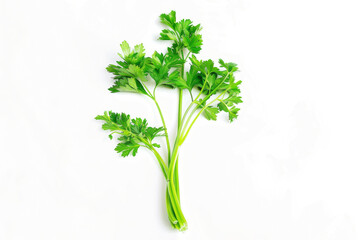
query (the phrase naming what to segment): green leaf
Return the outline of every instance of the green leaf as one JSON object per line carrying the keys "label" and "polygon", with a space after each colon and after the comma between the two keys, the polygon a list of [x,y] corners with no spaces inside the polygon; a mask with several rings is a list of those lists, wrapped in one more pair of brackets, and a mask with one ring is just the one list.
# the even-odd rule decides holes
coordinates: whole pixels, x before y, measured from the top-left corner
{"label": "green leaf", "polygon": [[188,36],[184,36],[184,37],[183,41],[186,48],[191,52],[196,54],[200,52],[202,44],[202,36],[198,34],[196,35]]}
{"label": "green leaf", "polygon": [[150,142],[156,137],[162,136],[166,136],[164,134],[164,128],[162,127],[157,128],[155,127],[147,127],[146,132],[145,130],[145,135]]}
{"label": "green leaf", "polygon": [[164,13],[160,15],[160,22],[168,26],[173,29],[175,28],[176,18],[176,12],[174,11],[172,11],[168,14],[164,14]]}
{"label": "green leaf", "polygon": [[214,62],[210,59],[205,61],[201,60],[198,60],[195,55],[192,55],[190,58],[191,61],[194,66],[197,70],[202,72],[203,74],[207,75],[215,71],[216,73],[217,68],[214,68]]}
{"label": "green leaf", "polygon": [[229,118],[230,122],[231,122],[238,117],[238,111],[241,109],[234,107],[233,106],[230,110],[229,114]]}
{"label": "green leaf", "polygon": [[227,63],[226,63],[221,59],[219,59],[219,64],[223,67],[229,72],[234,72],[238,70],[237,64],[231,62]]}
{"label": "green leaf", "polygon": [[153,139],[157,137],[164,136],[164,127],[149,127],[146,119],[136,118],[131,120],[130,115],[123,113],[117,113],[109,111],[101,115],[96,116],[95,119],[104,121],[102,128],[105,130],[110,130],[111,132],[108,138],[112,139],[114,133],[119,135],[118,139],[120,142],[115,149],[118,152],[122,154],[122,156],[128,156],[131,152],[134,157],[139,147],[142,146],[148,146],[152,145],[158,148],[158,144],[152,143]]}
{"label": "green leaf", "polygon": [[190,31],[189,31],[192,25],[191,26],[192,22],[192,21],[188,19],[183,19],[179,21],[180,22],[175,23],[175,29],[179,34],[180,35],[189,35],[190,33]]}
{"label": "green leaf", "polygon": [[113,86],[108,89],[109,91],[113,93],[120,92],[131,92],[143,94],[148,95],[141,82],[133,78],[123,78],[116,80]]}
{"label": "green leaf", "polygon": [[178,52],[173,51],[173,49],[171,48],[167,48],[168,52],[164,55],[164,63],[167,67],[172,68],[179,67],[185,62],[180,56]]}
{"label": "green leaf", "polygon": [[200,69],[201,62],[197,59],[195,55],[191,55],[191,57],[189,58],[192,64],[193,65],[198,68],[199,71]]}
{"label": "green leaf", "polygon": [[144,82],[145,81],[147,81],[146,77],[145,79],[145,74],[142,69],[138,66],[132,64],[130,65],[129,66],[128,71],[133,77],[138,79]]}
{"label": "green leaf", "polygon": [[123,52],[124,56],[125,57],[129,55],[130,53],[130,48],[129,44],[125,41],[123,41],[120,45],[121,48]]}
{"label": "green leaf", "polygon": [[209,74],[213,73],[214,67],[214,63],[210,58],[209,60],[203,61],[201,66],[207,74]]}
{"label": "green leaf", "polygon": [[139,56],[144,55],[145,55],[145,49],[142,43],[141,44],[135,45],[134,49],[134,53],[137,53]]}
{"label": "green leaf", "polygon": [[217,118],[217,114],[219,113],[219,109],[217,107],[211,106],[206,106],[206,100],[200,99],[198,99],[197,104],[198,104],[197,108],[201,110],[199,111],[202,111],[202,115],[208,120],[216,120]]}
{"label": "green leaf", "polygon": [[228,113],[230,122],[237,118],[238,114],[239,108],[235,107],[235,104],[237,104],[241,102],[241,97],[237,96],[230,96],[230,97],[224,100],[220,101],[220,102],[218,105],[219,110],[222,111],[226,112]]}
{"label": "green leaf", "polygon": [[125,67],[129,64],[134,64],[141,65],[144,60],[145,53],[145,49],[142,43],[135,46],[133,50],[132,51],[129,45],[126,41],[123,41],[122,44],[120,44],[123,54],[118,53],[118,55],[126,62],[116,62],[123,67]]}
{"label": "green leaf", "polygon": [[199,86],[201,83],[202,78],[200,74],[198,73],[197,69],[193,64],[192,66],[191,64],[190,69],[186,74],[186,82],[189,90],[191,91],[195,86]]}
{"label": "green leaf", "polygon": [[149,95],[142,83],[147,81],[146,77],[148,73],[150,66],[150,59],[145,57],[145,50],[143,44],[137,44],[132,51],[127,41],[122,41],[124,42],[120,45],[124,55],[119,54],[123,59],[125,61],[116,61],[117,65],[111,64],[106,68],[108,72],[113,73],[115,82],[113,86],[109,88],[109,91],[113,93],[118,92],[133,92],[142,94]]}
{"label": "green leaf", "polygon": [[173,40],[173,41],[177,40],[177,37],[175,32],[167,29],[163,29],[161,33],[160,34],[159,40]]}
{"label": "green leaf", "polygon": [[[237,118],[239,108],[235,107],[238,104],[242,102],[240,95],[239,97],[240,91],[239,86],[241,83],[241,81],[235,81],[233,72],[238,70],[235,63],[225,63],[221,58],[218,63],[227,70],[223,71],[214,66],[214,62],[211,60],[204,61],[202,60],[198,60],[193,54],[190,58],[192,64],[190,70],[187,76],[189,80],[188,86],[191,86],[191,81],[197,73],[198,75],[199,82],[197,86],[202,89],[205,96],[204,100],[208,100],[213,95],[215,95],[220,92],[225,94],[226,98],[218,101],[220,101],[217,106],[219,111],[224,111],[228,113],[230,122]],[[204,115],[209,119],[215,119],[217,113],[213,110],[214,114],[204,111]]]}
{"label": "green leaf", "polygon": [[178,71],[174,71],[169,75],[167,83],[166,84],[171,86],[172,87],[176,87],[181,89],[185,89],[188,88],[186,81],[181,77],[179,72]]}
{"label": "green leaf", "polygon": [[156,83],[156,87],[161,85],[167,87],[173,88],[177,87],[182,88],[187,88],[186,81],[180,77],[179,71],[177,70],[171,72],[171,69],[180,67],[184,60],[182,60],[177,52],[173,52],[169,47],[167,54],[161,54],[155,51],[151,59],[152,64],[151,65],[151,70],[149,70],[149,73]]}
{"label": "green leaf", "polygon": [[160,68],[152,70],[150,73],[150,75],[154,80],[156,84],[156,86],[162,85],[167,79],[168,77],[168,73],[169,69],[166,67],[160,67]]}
{"label": "green leaf", "polygon": [[154,143],[151,145],[157,148],[160,148],[162,146],[158,145],[160,144]]}
{"label": "green leaf", "polygon": [[210,74],[207,76],[208,90],[210,91],[214,89],[215,88],[215,84],[217,79],[217,76],[214,74]]}
{"label": "green leaf", "polygon": [[215,120],[213,121],[217,120],[217,114],[219,113],[219,109],[215,107],[211,106],[207,106],[209,107],[206,107],[202,114],[204,115],[207,120]]}
{"label": "green leaf", "polygon": [[133,78],[128,78],[128,80],[129,86],[133,88],[133,89],[137,89],[137,87],[136,80]]}
{"label": "green leaf", "polygon": [[240,96],[232,95],[232,96],[230,95],[227,99],[223,100],[228,106],[233,106],[235,104],[242,103],[241,97]]}
{"label": "green leaf", "polygon": [[172,48],[177,52],[181,51],[185,47],[191,52],[196,54],[200,52],[202,44],[202,37],[199,33],[201,29],[201,27],[199,24],[195,26],[193,25],[191,20],[187,19],[183,19],[176,23],[176,15],[175,11],[170,12],[172,13],[166,14],[161,14],[160,19],[161,22],[172,29],[164,29],[160,34],[159,40],[170,40],[174,42]]}
{"label": "green leaf", "polygon": [[109,118],[107,110],[106,112],[105,110],[104,115],[98,115],[94,118],[97,120],[101,120],[108,121]]}
{"label": "green leaf", "polygon": [[130,156],[128,155],[132,154],[132,156],[136,156],[138,150],[140,146],[141,145],[131,142],[128,142],[124,143],[118,143],[115,149],[116,152],[121,153],[121,156],[123,157]]}

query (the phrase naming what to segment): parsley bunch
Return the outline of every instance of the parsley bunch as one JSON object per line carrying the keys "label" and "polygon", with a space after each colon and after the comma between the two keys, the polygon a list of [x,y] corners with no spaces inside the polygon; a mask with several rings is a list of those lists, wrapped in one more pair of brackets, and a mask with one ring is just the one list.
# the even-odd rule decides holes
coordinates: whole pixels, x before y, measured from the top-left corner
{"label": "parsley bunch", "polygon": [[[160,166],[167,183],[166,200],[166,206],[170,223],[176,229],[183,231],[187,229],[187,223],[182,211],[180,204],[178,169],[179,150],[199,116],[203,116],[209,120],[216,120],[220,111],[226,112],[230,122],[237,118],[238,111],[237,104],[242,103],[239,86],[242,82],[235,80],[234,74],[238,69],[236,64],[218,59],[219,66],[215,66],[212,60],[200,60],[194,55],[200,52],[202,44],[201,26],[193,24],[191,20],[185,19],[176,22],[176,14],[174,10],[168,14],[160,14],[160,21],[168,27],[161,31],[159,40],[170,41],[171,45],[165,53],[154,52],[151,57],[146,57],[143,44],[136,45],[132,49],[125,40],[120,46],[122,50],[121,59],[114,64],[108,65],[107,70],[114,75],[114,85],[108,89],[113,93],[120,92],[131,92],[145,95],[153,101],[159,113],[163,126],[159,127],[149,127],[146,119],[132,118],[124,113],[119,114],[109,111],[97,116],[96,119],[104,121],[102,128],[110,131],[109,139],[116,135],[119,142],[115,149],[123,158],[130,155],[135,156],[141,147],[146,148],[154,154]],[[156,98],[156,91],[158,87],[176,88],[179,90],[178,121],[177,134],[174,142],[171,148],[168,130],[160,106]],[[166,141],[167,157],[163,158],[156,148],[160,148],[160,144],[152,141],[157,137],[165,137]],[[189,92],[188,96],[192,102],[183,110],[183,102],[184,92]],[[151,90],[147,83],[151,80],[155,82],[155,86]]]}

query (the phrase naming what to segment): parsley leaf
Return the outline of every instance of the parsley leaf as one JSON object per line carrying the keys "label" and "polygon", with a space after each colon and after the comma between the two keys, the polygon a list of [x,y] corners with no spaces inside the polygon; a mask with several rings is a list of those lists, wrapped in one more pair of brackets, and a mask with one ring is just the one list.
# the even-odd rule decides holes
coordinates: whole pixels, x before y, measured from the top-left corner
{"label": "parsley leaf", "polygon": [[180,50],[184,47],[188,49],[191,52],[196,54],[200,52],[202,44],[202,35],[200,34],[201,28],[200,24],[196,25],[193,25],[191,20],[187,19],[180,20],[179,22],[176,22],[176,14],[173,10],[168,14],[160,14],[160,22],[166,25],[173,30],[165,29],[161,31],[160,35],[159,40],[169,40],[173,41],[173,49]]}
{"label": "parsley leaf", "polygon": [[160,34],[159,40],[171,40],[176,41],[177,39],[176,33],[173,31],[167,29],[163,29],[161,33]]}
{"label": "parsley leaf", "polygon": [[122,142],[118,143],[115,149],[116,152],[121,153],[121,156],[124,157],[128,156],[131,152],[132,154],[132,156],[136,156],[138,150],[140,146],[140,145],[134,142],[130,141],[125,141],[127,142]]}
{"label": "parsley leaf", "polygon": [[164,127],[149,127],[146,119],[136,118],[131,120],[130,116],[123,113],[119,114],[111,111],[107,111],[103,115],[99,115],[94,119],[105,121],[101,127],[105,130],[110,130],[111,134],[109,136],[111,140],[114,133],[119,135],[118,139],[120,142],[115,149],[119,154],[120,152],[122,157],[129,156],[130,152],[134,157],[137,152],[139,147],[147,147],[151,146],[160,147],[160,145],[152,142],[154,138],[164,136]]}
{"label": "parsley leaf", "polygon": [[198,72],[196,67],[193,65],[191,65],[189,70],[186,74],[186,81],[189,91],[190,91],[196,86],[200,86],[202,81],[202,77],[200,73]]}
{"label": "parsley leaf", "polygon": [[180,72],[177,70],[171,72],[171,69],[181,66],[184,62],[177,53],[175,53],[169,48],[167,54],[161,54],[157,52],[153,54],[151,59],[152,63],[150,72],[150,76],[155,80],[156,86],[160,86],[160,85],[172,88],[187,88],[186,81],[180,76]]}
{"label": "parsley leaf", "polygon": [[113,86],[108,89],[109,91],[113,93],[120,92],[130,92],[139,93],[143,94],[148,95],[148,94],[141,83],[133,78],[120,78],[115,81]]}
{"label": "parsley leaf", "polygon": [[237,65],[237,64],[231,62],[227,63],[226,63],[221,59],[219,59],[219,62],[221,66],[225,68],[228,72],[234,72],[238,70]]}
{"label": "parsley leaf", "polygon": [[117,65],[111,64],[106,68],[108,72],[113,73],[115,82],[113,86],[108,89],[112,93],[124,91],[127,92],[134,92],[142,94],[149,95],[142,83],[147,81],[146,76],[148,72],[149,59],[145,58],[144,48],[142,44],[136,45],[132,51],[129,45],[126,41],[122,41],[124,42],[120,45],[123,53],[118,55],[125,61],[117,61]]}
{"label": "parsley leaf", "polygon": [[208,107],[207,106],[203,112],[203,114],[207,120],[212,120],[216,121],[217,119],[217,114],[219,113],[219,109],[217,107],[209,106]]}
{"label": "parsley leaf", "polygon": [[202,41],[202,36],[198,34],[194,35],[185,35],[183,39],[185,47],[191,52],[194,53],[199,53],[201,49]]}
{"label": "parsley leaf", "polygon": [[216,107],[209,105],[210,106],[206,106],[206,101],[199,99],[199,103],[200,102],[197,107],[198,109],[202,109],[202,115],[208,120],[212,120],[216,121],[217,119],[217,114],[219,113],[219,109]]}
{"label": "parsley leaf", "polygon": [[174,11],[172,11],[168,14],[161,14],[160,17],[160,22],[168,26],[173,29],[175,28],[176,18],[176,12]]}

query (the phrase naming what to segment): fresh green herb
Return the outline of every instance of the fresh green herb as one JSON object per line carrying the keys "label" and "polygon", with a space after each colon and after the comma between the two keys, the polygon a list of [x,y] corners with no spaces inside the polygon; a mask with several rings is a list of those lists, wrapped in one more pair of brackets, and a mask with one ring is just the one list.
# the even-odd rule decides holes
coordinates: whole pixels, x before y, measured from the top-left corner
{"label": "fresh green herb", "polygon": [[[151,57],[146,57],[143,44],[136,45],[132,50],[125,40],[120,46],[122,50],[121,59],[114,64],[108,65],[107,70],[114,75],[114,85],[109,88],[109,92],[132,92],[145,95],[153,101],[159,113],[163,126],[159,127],[149,127],[146,119],[137,118],[131,119],[129,115],[122,113],[121,114],[110,111],[96,117],[96,119],[104,121],[103,129],[111,131],[109,136],[111,140],[115,134],[119,142],[115,149],[123,158],[130,155],[135,156],[140,148],[146,148],[154,154],[160,166],[167,183],[166,204],[168,215],[171,225],[181,231],[187,230],[187,223],[180,206],[178,167],[179,151],[198,117],[202,115],[209,120],[217,120],[217,115],[222,111],[226,113],[230,122],[237,118],[239,109],[235,106],[242,102],[239,87],[242,81],[236,81],[233,73],[238,70],[236,63],[227,63],[220,59],[218,68],[212,60],[198,60],[195,55],[200,52],[202,44],[201,26],[193,24],[191,20],[185,19],[176,22],[176,14],[174,10],[167,14],[160,14],[160,21],[168,27],[161,31],[159,39],[172,42],[166,53],[154,52]],[[162,87],[177,88],[179,92],[177,135],[171,148],[168,131],[160,106],[155,96],[157,88]],[[157,150],[161,145],[153,141],[157,137],[165,137],[167,153],[165,160]],[[184,89],[192,100],[183,112],[183,105]],[[156,84],[151,90],[147,84],[151,78]],[[187,72],[184,67],[188,67]]]}

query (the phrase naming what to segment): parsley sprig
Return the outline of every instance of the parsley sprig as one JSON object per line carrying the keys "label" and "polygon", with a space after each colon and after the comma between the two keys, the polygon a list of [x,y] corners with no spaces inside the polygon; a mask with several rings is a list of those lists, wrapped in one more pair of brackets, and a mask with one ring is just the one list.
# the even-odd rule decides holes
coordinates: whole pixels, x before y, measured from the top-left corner
{"label": "parsley sprig", "polygon": [[[161,119],[163,127],[149,127],[146,119],[132,118],[124,113],[115,113],[107,110],[103,115],[98,115],[95,119],[104,121],[102,129],[110,131],[109,138],[113,140],[113,136],[117,136],[118,143],[115,149],[123,158],[130,155],[135,156],[140,148],[145,148],[152,152],[157,159],[167,183],[166,200],[166,207],[171,225],[181,231],[187,230],[187,222],[183,214],[180,204],[178,169],[179,150],[189,134],[200,114],[209,120],[217,120],[218,114],[222,111],[226,113],[230,122],[237,118],[239,109],[237,105],[242,102],[239,87],[241,81],[235,79],[234,73],[239,70],[236,64],[219,59],[217,67],[212,60],[200,60],[194,55],[200,52],[203,41],[200,33],[202,28],[200,24],[194,25],[192,21],[188,19],[176,20],[176,11],[172,11],[168,14],[160,14],[160,21],[167,27],[161,31],[159,40],[169,41],[171,45],[165,53],[154,52],[150,58],[146,56],[143,44],[136,45],[132,48],[125,40],[120,45],[122,51],[119,55],[121,59],[114,64],[108,65],[107,70],[114,75],[114,84],[108,90],[113,93],[120,92],[131,92],[145,95],[153,101]],[[179,92],[178,119],[177,135],[172,146],[161,107],[156,98],[156,91],[158,87],[176,88]],[[166,142],[167,155],[164,159],[157,150],[161,146],[153,140],[158,137],[165,137]],[[191,102],[183,112],[184,91],[188,92]],[[151,89],[148,82],[153,80],[155,84]]]}

